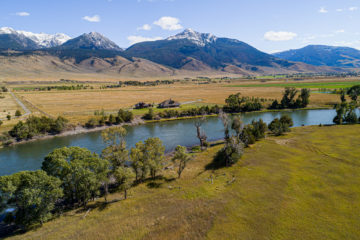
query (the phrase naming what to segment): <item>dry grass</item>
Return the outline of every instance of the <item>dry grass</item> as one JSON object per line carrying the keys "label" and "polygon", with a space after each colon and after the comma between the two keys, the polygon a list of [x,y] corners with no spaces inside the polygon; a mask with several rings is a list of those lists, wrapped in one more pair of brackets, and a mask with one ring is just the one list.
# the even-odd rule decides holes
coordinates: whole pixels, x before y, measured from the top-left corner
{"label": "dry grass", "polygon": [[[187,84],[176,84],[172,85],[149,87],[128,87],[119,89],[105,90],[101,90],[97,89],[93,90],[71,91],[32,92],[27,92],[19,93],[22,97],[30,102],[45,112],[53,116],[62,115],[75,122],[79,121],[82,122],[87,120],[94,111],[103,109],[108,112],[114,112],[121,108],[128,108],[140,101],[152,103],[158,103],[164,100],[171,98],[181,102],[196,101],[207,104],[224,104],[227,97],[231,94],[239,92],[244,96],[265,98],[268,99],[280,99],[282,95],[283,89],[274,87],[269,88],[257,87],[224,87],[224,84],[209,84],[205,85]],[[311,99],[311,107],[320,107],[327,106],[338,101],[338,96],[330,94],[312,94]]]}
{"label": "dry grass", "polygon": [[[132,189],[130,199],[110,204],[104,206],[102,198],[89,206],[95,207],[84,220],[85,211],[72,211],[38,229],[9,239],[175,239],[315,239],[358,239],[360,232],[359,202],[360,198],[360,165],[359,160],[360,124],[351,126],[313,127],[296,128],[292,133],[278,138],[270,137],[247,149],[242,161],[230,168],[208,171],[204,170],[206,165],[211,161],[215,153],[221,146],[215,147],[198,155],[188,166],[180,180],[157,180],[150,185],[149,181]],[[164,173],[166,179],[176,176],[172,170]],[[110,199],[122,199],[122,194],[112,194]],[[213,184],[209,181],[211,174],[215,180]],[[235,178],[234,182],[228,183]]]}

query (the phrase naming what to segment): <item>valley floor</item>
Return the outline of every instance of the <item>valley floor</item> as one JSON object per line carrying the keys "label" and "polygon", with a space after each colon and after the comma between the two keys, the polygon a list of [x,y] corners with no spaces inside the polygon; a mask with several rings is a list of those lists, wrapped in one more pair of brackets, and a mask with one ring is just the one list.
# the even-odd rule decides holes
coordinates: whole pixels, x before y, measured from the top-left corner
{"label": "valley floor", "polygon": [[45,224],[40,228],[21,235],[14,236],[9,239],[315,239],[357,239],[360,234],[360,158],[360,125],[346,125],[348,126],[310,127],[294,128],[292,133],[282,137],[268,137],[247,149],[241,161],[233,167],[214,170],[205,169],[221,146],[217,146],[197,155],[185,170],[181,179],[174,180],[175,170],[164,170],[164,179],[146,182],[131,189],[129,200],[122,200],[122,193],[111,194],[110,198],[115,203],[105,204],[102,198],[88,205],[92,210],[86,214],[87,210],[76,210],[66,213],[61,217]]}

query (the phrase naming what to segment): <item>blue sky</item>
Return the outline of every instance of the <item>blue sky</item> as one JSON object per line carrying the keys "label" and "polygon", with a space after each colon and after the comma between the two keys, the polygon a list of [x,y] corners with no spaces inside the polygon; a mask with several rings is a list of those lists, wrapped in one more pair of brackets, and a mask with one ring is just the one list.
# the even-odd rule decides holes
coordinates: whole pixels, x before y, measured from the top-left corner
{"label": "blue sky", "polygon": [[191,28],[200,32],[209,32],[221,37],[235,38],[245,42],[265,52],[272,52],[302,47],[309,44],[322,44],[348,46],[360,49],[360,0],[305,0],[299,1],[287,0],[164,0],[25,0],[0,0],[0,27],[11,27],[17,30],[24,30],[33,32],[55,33],[59,32],[75,37],[85,32],[96,31],[102,33],[122,47],[127,47],[135,41],[165,38],[181,31],[185,28]]}

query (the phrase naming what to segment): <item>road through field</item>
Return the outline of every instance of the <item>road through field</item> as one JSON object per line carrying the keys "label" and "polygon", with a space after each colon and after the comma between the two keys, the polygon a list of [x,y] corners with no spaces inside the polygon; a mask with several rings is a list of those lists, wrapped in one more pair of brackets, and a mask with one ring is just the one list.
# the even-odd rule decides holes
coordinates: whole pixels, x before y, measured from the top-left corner
{"label": "road through field", "polygon": [[10,89],[9,92],[11,95],[15,100],[21,107],[24,111],[25,113],[21,116],[26,116],[31,114],[31,112],[20,100],[13,92],[12,93]]}

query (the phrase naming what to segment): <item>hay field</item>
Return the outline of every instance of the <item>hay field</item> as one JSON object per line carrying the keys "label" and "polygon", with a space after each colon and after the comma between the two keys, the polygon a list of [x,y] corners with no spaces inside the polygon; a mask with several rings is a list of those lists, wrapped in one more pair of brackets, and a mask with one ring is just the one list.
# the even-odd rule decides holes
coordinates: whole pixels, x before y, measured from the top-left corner
{"label": "hay field", "polygon": [[[149,103],[158,103],[167,99],[171,98],[182,103],[185,102],[195,102],[203,104],[224,104],[227,97],[231,94],[239,92],[244,96],[265,98],[268,99],[280,99],[283,91],[283,87],[273,87],[269,88],[259,87],[230,87],[226,84],[198,84],[186,84],[162,85],[154,87],[129,87],[107,90],[96,89],[92,90],[68,91],[32,92],[18,92],[19,95],[43,111],[53,116],[63,115],[73,121],[85,121],[94,111],[103,109],[107,112],[114,112],[121,108],[130,108],[139,101],[143,101]],[[325,94],[313,93],[311,97],[311,103],[310,107],[320,107],[329,106],[338,101],[338,96],[330,94]]]}

